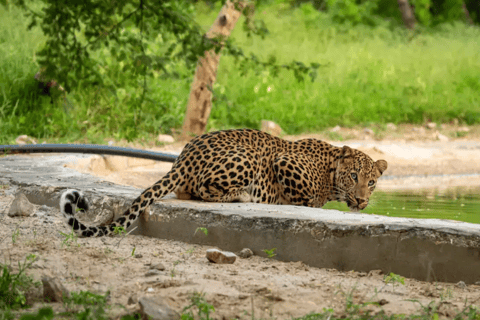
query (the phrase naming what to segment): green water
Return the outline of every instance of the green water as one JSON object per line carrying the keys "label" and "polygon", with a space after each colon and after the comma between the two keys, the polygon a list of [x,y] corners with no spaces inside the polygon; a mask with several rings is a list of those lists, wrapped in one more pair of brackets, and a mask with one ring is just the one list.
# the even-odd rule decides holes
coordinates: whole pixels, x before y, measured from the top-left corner
{"label": "green water", "polygon": [[[457,187],[444,190],[432,189],[405,191],[385,192],[375,191],[370,200],[369,206],[361,212],[397,217],[421,218],[424,219],[430,218],[447,219],[475,223],[480,223],[480,187],[473,188]],[[345,203],[330,202],[325,205],[324,208],[350,211]]]}

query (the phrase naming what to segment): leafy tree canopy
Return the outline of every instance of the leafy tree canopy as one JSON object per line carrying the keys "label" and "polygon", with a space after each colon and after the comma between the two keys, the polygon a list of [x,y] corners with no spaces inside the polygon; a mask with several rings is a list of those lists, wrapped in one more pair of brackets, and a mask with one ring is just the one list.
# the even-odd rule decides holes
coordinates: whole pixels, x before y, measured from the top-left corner
{"label": "leafy tree canopy", "polygon": [[[178,77],[179,66],[191,74],[200,56],[207,50],[225,48],[223,54],[233,55],[241,68],[248,70],[260,67],[270,68],[276,75],[281,68],[292,70],[297,78],[302,81],[307,74],[314,81],[319,64],[313,63],[309,65],[295,61],[282,65],[278,64],[273,58],[263,62],[254,55],[247,55],[229,39],[210,39],[204,36],[204,32],[192,17],[194,8],[190,1],[178,0],[150,1],[146,0],[74,0],[66,2],[55,0],[15,0],[14,4],[23,7],[31,20],[29,27],[40,25],[46,37],[46,44],[38,53],[38,60],[45,78],[54,79],[68,89],[75,86],[96,84],[108,87],[120,87],[125,86],[119,81],[134,81],[143,85],[142,101],[145,94],[147,78],[155,76],[170,77]],[[251,19],[248,13],[244,28],[250,34],[265,36],[268,32],[263,23]]]}

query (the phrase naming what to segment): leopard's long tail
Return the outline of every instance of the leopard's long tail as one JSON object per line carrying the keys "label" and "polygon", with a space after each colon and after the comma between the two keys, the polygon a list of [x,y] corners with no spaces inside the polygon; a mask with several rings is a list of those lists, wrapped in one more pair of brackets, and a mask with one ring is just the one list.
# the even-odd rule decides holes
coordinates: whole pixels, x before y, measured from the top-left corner
{"label": "leopard's long tail", "polygon": [[172,192],[178,184],[178,179],[172,180],[169,173],[153,185],[145,190],[139,197],[134,200],[130,208],[126,210],[120,218],[106,226],[92,226],[86,225],[79,221],[75,216],[78,211],[82,212],[88,210],[90,206],[88,200],[81,191],[70,189],[66,190],[62,195],[60,201],[60,209],[68,224],[79,237],[97,237],[114,234],[116,227],[122,227],[126,230],[145,210],[145,209],[155,201],[160,199]]}

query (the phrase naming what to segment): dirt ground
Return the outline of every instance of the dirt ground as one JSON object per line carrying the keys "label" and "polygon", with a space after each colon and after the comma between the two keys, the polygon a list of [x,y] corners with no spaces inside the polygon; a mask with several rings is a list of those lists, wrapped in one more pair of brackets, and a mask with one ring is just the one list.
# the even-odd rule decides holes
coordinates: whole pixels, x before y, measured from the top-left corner
{"label": "dirt ground", "polygon": [[[257,256],[244,259],[238,257],[234,264],[213,264],[204,257],[208,247],[138,236],[78,239],[70,242],[60,232],[68,234],[69,230],[63,220],[58,209],[37,205],[29,217],[9,217],[7,213],[15,195],[15,187],[5,184],[0,187],[0,261],[16,270],[18,261],[23,261],[31,252],[38,257],[29,272],[38,280],[45,275],[56,278],[70,291],[88,290],[92,292],[103,293],[110,291],[110,304],[123,305],[127,309],[113,308],[111,316],[139,310],[138,299],[145,296],[154,297],[180,313],[190,302],[190,298],[194,292],[204,293],[206,300],[215,307],[213,319],[289,319],[303,316],[312,312],[322,312],[324,308],[332,308],[337,316],[348,316],[360,305],[371,301],[379,304],[360,307],[361,312],[371,311],[374,315],[382,310],[389,314],[423,314],[421,306],[437,307],[440,318],[452,318],[468,305],[480,306],[480,284],[474,285],[424,282],[405,278],[405,284],[385,285],[384,276],[380,271],[360,272],[355,271],[345,272],[311,267],[299,262],[283,262]],[[454,154],[445,142],[445,149],[437,154],[437,158],[420,156],[408,158],[395,157],[379,147],[369,146],[366,151],[375,159],[386,158],[393,176],[431,172],[464,173],[468,170],[479,173],[478,164],[479,149],[467,150],[461,155]],[[144,187],[159,179],[158,174],[168,171],[169,164],[154,164],[140,160],[107,160],[103,157],[94,157],[84,163],[71,164],[79,170],[101,176],[106,180],[118,183]],[[354,137],[358,140],[371,140],[381,146],[392,142],[415,146],[421,146],[439,143],[433,139],[414,139],[410,141],[392,136],[378,140],[369,136],[365,139]],[[179,152],[181,144],[173,144],[156,150]],[[451,138],[448,143],[457,143],[464,138]],[[470,141],[480,141],[474,135]],[[453,165],[456,161],[461,161],[461,165]],[[477,176],[473,183],[479,183]],[[339,143],[348,144],[348,140]],[[438,155],[444,155],[440,161]]]}

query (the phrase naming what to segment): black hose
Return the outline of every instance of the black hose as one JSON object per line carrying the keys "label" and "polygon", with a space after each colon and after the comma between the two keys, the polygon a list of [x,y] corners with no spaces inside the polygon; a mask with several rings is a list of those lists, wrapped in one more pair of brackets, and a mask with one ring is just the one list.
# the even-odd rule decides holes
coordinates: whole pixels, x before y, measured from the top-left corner
{"label": "black hose", "polygon": [[0,145],[0,154],[13,154],[36,153],[73,153],[96,154],[104,154],[140,158],[166,162],[174,162],[178,156],[175,155],[167,154],[137,149],[125,148],[121,147],[100,145],[82,144],[33,144],[31,145]]}

